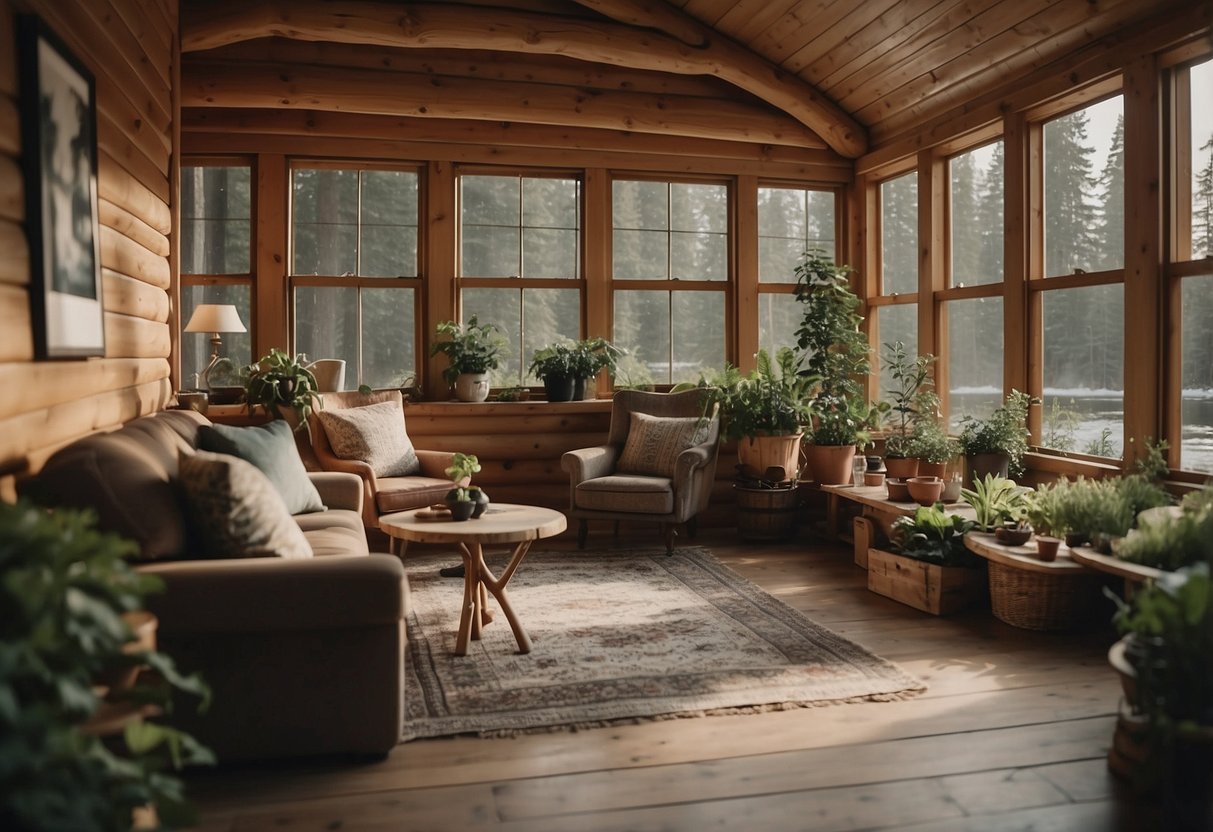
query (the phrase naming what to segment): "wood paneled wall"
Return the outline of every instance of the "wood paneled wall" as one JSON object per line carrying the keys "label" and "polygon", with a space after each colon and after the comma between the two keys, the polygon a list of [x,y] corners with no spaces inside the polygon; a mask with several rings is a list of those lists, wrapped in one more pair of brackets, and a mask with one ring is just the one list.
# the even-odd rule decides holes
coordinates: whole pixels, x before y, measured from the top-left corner
{"label": "wood paneled wall", "polygon": [[[52,452],[78,437],[117,426],[141,414],[164,408],[172,392],[169,378],[171,294],[172,184],[175,147],[178,20],[176,0],[0,0],[0,251],[0,404],[0,495],[13,497],[13,475],[38,469]],[[28,12],[39,15],[96,76],[100,239],[104,292],[106,356],[98,359],[34,362],[29,291],[31,276],[22,173],[20,135],[14,15]]]}

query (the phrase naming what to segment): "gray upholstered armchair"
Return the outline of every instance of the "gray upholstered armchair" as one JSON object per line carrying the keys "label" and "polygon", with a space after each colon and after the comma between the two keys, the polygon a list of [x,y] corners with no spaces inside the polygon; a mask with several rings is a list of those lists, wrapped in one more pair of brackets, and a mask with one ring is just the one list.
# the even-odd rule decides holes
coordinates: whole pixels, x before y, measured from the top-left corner
{"label": "gray upholstered armchair", "polygon": [[562,468],[570,474],[570,516],[579,519],[578,544],[584,549],[590,519],[658,522],[667,548],[672,553],[677,526],[685,523],[689,534],[694,537],[696,515],[706,508],[714,482],[719,440],[719,422],[716,404],[704,412],[704,391],[698,390],[667,394],[627,390],[615,392],[607,445],[570,451],[562,456]]}

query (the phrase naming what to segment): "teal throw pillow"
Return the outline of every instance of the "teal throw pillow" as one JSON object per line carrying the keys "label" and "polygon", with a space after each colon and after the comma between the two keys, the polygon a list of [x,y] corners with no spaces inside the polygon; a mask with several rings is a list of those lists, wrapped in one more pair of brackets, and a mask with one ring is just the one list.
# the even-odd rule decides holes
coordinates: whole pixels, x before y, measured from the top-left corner
{"label": "teal throw pillow", "polygon": [[231,455],[247,461],[263,472],[281,496],[288,510],[292,515],[326,510],[321,497],[308,476],[297,449],[293,431],[288,423],[282,420],[275,420],[263,425],[244,427],[220,425],[203,426],[199,429],[198,446],[200,450]]}

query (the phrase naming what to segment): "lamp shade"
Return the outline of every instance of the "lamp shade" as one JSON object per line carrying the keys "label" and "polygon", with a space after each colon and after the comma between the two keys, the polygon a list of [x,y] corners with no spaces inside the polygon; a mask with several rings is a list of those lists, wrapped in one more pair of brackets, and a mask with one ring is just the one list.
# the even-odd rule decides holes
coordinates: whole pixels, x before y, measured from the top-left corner
{"label": "lamp shade", "polygon": [[230,304],[200,304],[195,309],[184,330],[186,332],[222,332],[243,333],[247,331],[235,306]]}

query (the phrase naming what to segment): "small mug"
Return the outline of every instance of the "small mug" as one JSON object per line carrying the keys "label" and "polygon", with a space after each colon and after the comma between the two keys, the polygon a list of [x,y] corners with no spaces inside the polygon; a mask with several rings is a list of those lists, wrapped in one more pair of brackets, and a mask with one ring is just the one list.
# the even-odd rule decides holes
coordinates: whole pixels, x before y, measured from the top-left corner
{"label": "small mug", "polygon": [[181,409],[189,409],[205,415],[208,409],[208,394],[204,391],[185,391],[177,393],[178,404]]}

